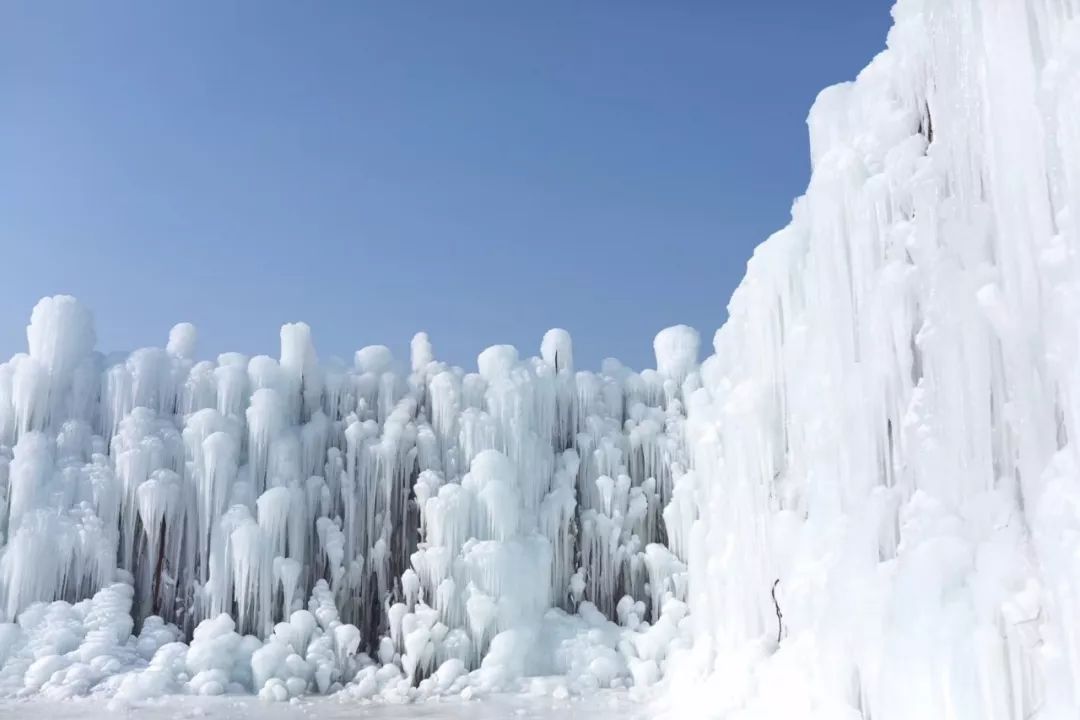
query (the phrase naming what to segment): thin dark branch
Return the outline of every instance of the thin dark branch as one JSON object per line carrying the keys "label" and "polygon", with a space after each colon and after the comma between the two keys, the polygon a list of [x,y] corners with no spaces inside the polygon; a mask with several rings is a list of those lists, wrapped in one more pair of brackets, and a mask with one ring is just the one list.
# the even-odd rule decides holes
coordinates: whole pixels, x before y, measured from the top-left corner
{"label": "thin dark branch", "polygon": [[777,638],[777,644],[781,642],[783,629],[782,618],[782,614],[776,595],[776,589],[780,582],[779,578],[774,581],[771,591],[771,595],[774,605],[778,623]]}

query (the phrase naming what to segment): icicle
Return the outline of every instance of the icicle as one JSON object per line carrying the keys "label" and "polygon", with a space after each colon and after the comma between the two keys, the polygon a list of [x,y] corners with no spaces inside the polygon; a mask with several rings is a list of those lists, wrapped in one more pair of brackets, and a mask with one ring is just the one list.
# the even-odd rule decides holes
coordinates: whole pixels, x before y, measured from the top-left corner
{"label": "icicle", "polygon": [[252,478],[256,492],[259,493],[267,487],[271,445],[286,426],[286,410],[277,391],[270,388],[262,388],[252,393],[250,406],[246,412],[248,427],[248,455],[252,470]]}
{"label": "icicle", "polygon": [[427,334],[423,332],[418,332],[413,337],[410,344],[411,350],[411,368],[414,373],[418,373],[424,371],[434,360],[434,355],[432,346]]}
{"label": "icicle", "polygon": [[[482,684],[509,682],[526,668],[509,638],[534,636],[550,607],[587,608],[589,628],[607,622],[584,598],[591,593],[613,619],[622,594],[633,593],[632,608],[649,601],[642,544],[662,536],[654,486],[642,474],[670,477],[681,431],[681,405],[631,387],[639,376],[611,361],[600,376],[574,373],[570,335],[559,329],[546,333],[539,358],[522,359],[511,346],[496,346],[481,353],[476,374],[435,362],[426,335],[413,338],[410,376],[401,377],[387,348],[373,345],[356,352],[355,367],[319,366],[307,325],[283,327],[281,359],[229,353],[195,364],[195,330],[183,322],[172,329],[166,349],[146,348],[102,363],[82,338],[70,353],[43,346],[0,366],[0,540],[0,611],[10,620],[38,600],[80,601],[119,579],[130,584],[126,612],[141,625],[154,678],[184,665],[188,680],[168,679],[175,691],[216,693],[248,688],[272,699],[337,688],[364,663],[355,655],[361,647],[400,667],[426,694],[436,683],[463,689],[491,646],[497,654],[488,665],[507,667],[505,678],[487,667]],[[195,633],[186,666],[175,648],[153,657],[152,647],[167,647],[165,623],[177,623],[179,634]],[[577,527],[581,509],[599,508],[614,534],[601,539]],[[133,693],[149,676],[125,678],[122,694]],[[623,432],[631,395],[640,406]],[[54,548],[36,575],[34,557]],[[580,574],[574,571],[581,552],[589,556]]]}

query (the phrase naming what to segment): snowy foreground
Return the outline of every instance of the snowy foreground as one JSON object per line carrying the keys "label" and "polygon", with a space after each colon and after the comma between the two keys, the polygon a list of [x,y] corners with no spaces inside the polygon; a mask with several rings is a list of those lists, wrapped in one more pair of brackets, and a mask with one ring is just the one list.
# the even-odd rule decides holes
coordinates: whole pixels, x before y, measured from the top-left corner
{"label": "snowy foreground", "polygon": [[8,720],[91,720],[101,717],[146,720],[200,720],[204,718],[227,720],[338,720],[361,718],[373,720],[545,720],[554,716],[571,720],[647,720],[653,716],[650,706],[629,701],[624,693],[602,691],[582,697],[562,700],[540,697],[534,694],[494,695],[477,702],[455,699],[417,704],[376,704],[359,706],[351,702],[340,702],[333,696],[312,698],[285,703],[267,704],[249,696],[175,696],[133,705],[89,699],[54,701],[38,697],[27,700],[0,700],[0,716]]}
{"label": "snowy foreground", "polygon": [[148,703],[139,716],[288,716],[364,712],[383,717],[590,714],[891,720],[1051,720],[1080,717],[1080,114],[1080,0],[899,0],[887,48],[852,82],[824,90],[809,115],[813,177],[788,226],[758,248],[704,363],[695,330],[672,327],[656,336],[656,369],[635,372],[610,359],[594,372],[575,368],[569,335],[551,330],[534,358],[502,345],[481,352],[474,371],[441,364],[425,334],[417,335],[404,368],[382,347],[363,348],[349,363],[319,358],[306,324],[285,325],[278,359],[230,353],[199,361],[194,327],[177,325],[165,346],[113,357],[96,352],[91,314],[71,297],[46,298],[32,311],[27,352],[0,367],[0,675],[1,708],[4,717],[74,715]]}

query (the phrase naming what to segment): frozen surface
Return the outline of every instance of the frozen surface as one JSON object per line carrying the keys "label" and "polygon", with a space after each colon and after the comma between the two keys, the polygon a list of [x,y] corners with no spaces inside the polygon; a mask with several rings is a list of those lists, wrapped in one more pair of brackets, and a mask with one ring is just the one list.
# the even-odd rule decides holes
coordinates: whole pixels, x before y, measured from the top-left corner
{"label": "frozen surface", "polygon": [[307,720],[314,717],[323,720],[343,720],[361,717],[374,720],[506,720],[513,718],[524,720],[547,720],[552,717],[573,720],[647,720],[654,716],[654,707],[647,703],[631,701],[622,693],[607,691],[580,697],[557,699],[526,694],[494,695],[478,701],[447,700],[414,704],[370,704],[359,706],[351,702],[342,702],[333,697],[307,699],[293,703],[266,704],[249,697],[174,697],[133,705],[86,700],[60,702],[36,699],[18,701],[0,700],[0,715],[8,720],[98,720],[102,718],[136,718],[140,720],[187,720],[201,718],[213,718],[222,720]]}

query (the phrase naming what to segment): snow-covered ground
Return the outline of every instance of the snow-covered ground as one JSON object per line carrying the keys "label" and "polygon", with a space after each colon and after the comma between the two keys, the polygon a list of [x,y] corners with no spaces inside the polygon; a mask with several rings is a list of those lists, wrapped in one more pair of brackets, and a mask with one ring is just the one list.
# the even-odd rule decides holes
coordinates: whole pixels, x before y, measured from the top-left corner
{"label": "snow-covered ground", "polygon": [[92,698],[63,701],[52,701],[39,698],[24,700],[0,700],[0,716],[7,720],[98,720],[106,718],[142,720],[284,720],[459,720],[548,720],[555,718],[570,720],[650,720],[654,715],[649,705],[630,700],[625,692],[606,691],[560,700],[523,694],[497,694],[476,702],[453,699],[405,705],[343,702],[333,697],[308,698],[288,703],[266,703],[249,696],[174,696],[136,704],[110,702]]}

